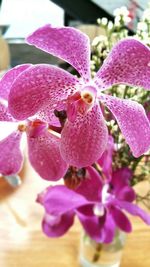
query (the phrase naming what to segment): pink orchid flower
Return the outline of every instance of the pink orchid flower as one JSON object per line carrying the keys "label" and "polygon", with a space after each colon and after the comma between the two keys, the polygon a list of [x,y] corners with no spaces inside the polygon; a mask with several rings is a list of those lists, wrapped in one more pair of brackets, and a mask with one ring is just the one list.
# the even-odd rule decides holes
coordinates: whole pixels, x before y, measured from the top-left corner
{"label": "pink orchid flower", "polygon": [[103,181],[97,171],[92,167],[87,167],[88,174],[85,180],[84,179],[75,190],[71,190],[62,185],[52,186],[48,188],[38,196],[37,201],[44,207],[45,211],[44,217],[42,223],[42,227],[45,234],[50,237],[56,237],[61,236],[66,233],[73,224],[75,215],[78,217],[84,229],[91,238],[98,242],[110,243],[113,239],[117,228],[128,233],[131,232],[132,228],[130,221],[124,212],[125,211],[132,215],[140,217],[146,224],[150,225],[150,215],[149,215],[136,205],[132,203],[135,199],[135,195],[134,191],[129,184],[132,174],[132,172],[127,168],[117,169],[112,175],[111,179]]}
{"label": "pink orchid flower", "polygon": [[65,161],[61,157],[59,148],[60,142],[60,138],[53,134],[48,129],[49,125],[35,118],[31,120],[22,121],[18,121],[14,119],[8,111],[7,102],[10,90],[14,81],[20,74],[32,65],[27,64],[16,67],[7,72],[3,77],[0,82],[0,121],[7,122],[14,124],[15,129],[12,133],[2,140],[0,142],[0,149],[1,153],[0,158],[0,173],[1,175],[10,177],[16,174],[21,170],[23,162],[23,155],[20,146],[21,141],[23,133],[25,132],[27,138],[29,159],[31,164],[41,177],[47,180],[58,180],[66,173],[68,166]]}
{"label": "pink orchid flower", "polygon": [[68,164],[79,168],[89,166],[98,160],[106,148],[108,137],[107,128],[99,105],[99,101],[106,105],[113,114],[116,119],[123,134],[134,156],[138,157],[147,151],[150,146],[150,125],[144,109],[141,105],[134,101],[126,99],[120,99],[103,93],[104,90],[115,84],[123,83],[132,86],[138,86],[150,90],[150,49],[140,42],[132,38],[122,40],[115,45],[93,80],[91,80],[90,71],[90,47],[89,38],[78,30],[70,27],[55,28],[47,24],[33,33],[27,38],[27,42],[53,55],[65,60],[69,63],[77,70],[81,77],[80,79],[57,67],[51,65],[41,64],[29,67],[16,77],[11,87],[9,98],[9,108],[10,112],[14,118],[21,120],[27,119],[37,113],[42,119],[50,122],[54,116],[54,110],[66,110],[68,118],[61,133],[60,151],[63,158]]}

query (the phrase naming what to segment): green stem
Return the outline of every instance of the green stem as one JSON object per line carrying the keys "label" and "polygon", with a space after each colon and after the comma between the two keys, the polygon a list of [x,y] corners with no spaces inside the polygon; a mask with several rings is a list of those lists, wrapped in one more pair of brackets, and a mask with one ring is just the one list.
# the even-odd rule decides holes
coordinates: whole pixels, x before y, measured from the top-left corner
{"label": "green stem", "polygon": [[97,262],[99,260],[101,253],[100,253],[102,249],[103,244],[102,246],[102,244],[97,244],[96,247],[96,251],[93,256],[92,262]]}
{"label": "green stem", "polygon": [[125,99],[129,88],[127,85],[124,91],[123,98],[124,99]]}

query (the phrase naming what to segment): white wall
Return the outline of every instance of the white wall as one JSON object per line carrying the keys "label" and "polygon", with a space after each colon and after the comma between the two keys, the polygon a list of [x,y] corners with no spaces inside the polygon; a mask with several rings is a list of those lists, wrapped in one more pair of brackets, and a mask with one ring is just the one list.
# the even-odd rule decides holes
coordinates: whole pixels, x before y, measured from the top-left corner
{"label": "white wall", "polygon": [[10,26],[9,30],[7,32],[5,37],[7,38],[11,38],[24,37],[30,33],[37,28],[47,23],[50,23],[56,26],[58,26],[63,25],[64,11],[56,5],[50,1],[48,0],[25,0],[27,1],[21,0],[3,0],[1,9],[0,14],[0,24],[9,24]]}

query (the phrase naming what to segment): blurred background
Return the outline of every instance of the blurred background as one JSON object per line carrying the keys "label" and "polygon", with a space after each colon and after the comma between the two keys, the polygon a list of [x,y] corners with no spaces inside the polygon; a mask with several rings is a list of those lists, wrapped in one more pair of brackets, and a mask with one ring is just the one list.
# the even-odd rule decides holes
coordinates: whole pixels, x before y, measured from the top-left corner
{"label": "blurred background", "polygon": [[46,63],[57,64],[57,59],[25,44],[25,37],[37,28],[47,23],[50,23],[56,26],[69,25],[79,27],[89,35],[92,39],[99,34],[100,29],[95,25],[98,18],[106,17],[108,19],[113,21],[114,17],[113,12],[116,8],[126,6],[130,12],[131,21],[128,26],[133,33],[137,23],[140,19],[145,8],[147,8],[148,2],[147,0],[104,0],[78,0],[74,1],[64,0],[52,0],[54,1],[46,0],[0,0],[0,32],[1,36],[0,47],[0,70],[6,69],[11,66],[12,67],[16,65],[28,62],[35,63],[39,63],[43,62]]}

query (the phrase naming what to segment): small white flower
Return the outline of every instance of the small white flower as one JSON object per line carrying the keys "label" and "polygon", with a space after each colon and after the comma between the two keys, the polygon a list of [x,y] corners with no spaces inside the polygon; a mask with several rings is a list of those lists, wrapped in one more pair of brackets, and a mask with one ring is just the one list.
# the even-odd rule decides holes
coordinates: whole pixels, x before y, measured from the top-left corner
{"label": "small white flower", "polygon": [[146,9],[143,13],[142,19],[145,20],[150,21],[150,8],[148,9]]}
{"label": "small white flower", "polygon": [[114,25],[112,21],[109,21],[107,26],[109,30],[112,30]]}
{"label": "small white flower", "polygon": [[123,17],[129,16],[129,12],[126,6],[122,6],[121,8],[118,8],[114,10],[114,16],[125,16]]}
{"label": "small white flower", "polygon": [[132,20],[131,19],[129,16],[129,12],[127,8],[128,7],[123,6],[123,7],[115,9],[114,11],[115,21],[115,25],[118,26],[120,25],[120,23],[121,17],[126,25],[128,23]]}
{"label": "small white flower", "polygon": [[100,37],[98,36],[94,38],[91,45],[93,46],[97,46],[100,41]]}
{"label": "small white flower", "polygon": [[99,24],[101,24],[101,19],[99,17],[97,20],[98,25]]}
{"label": "small white flower", "polygon": [[101,24],[104,26],[106,26],[108,22],[108,19],[105,17],[104,16],[101,20]]}
{"label": "small white flower", "polygon": [[115,26],[118,26],[116,27],[120,26],[120,17],[117,16],[117,18],[116,16],[114,22]]}
{"label": "small white flower", "polygon": [[107,41],[107,37],[103,35],[102,35],[95,37],[92,43],[92,46],[96,46],[100,43],[105,42]]}
{"label": "small white flower", "polygon": [[144,22],[139,22],[137,25],[137,30],[142,31],[147,31],[147,24]]}

